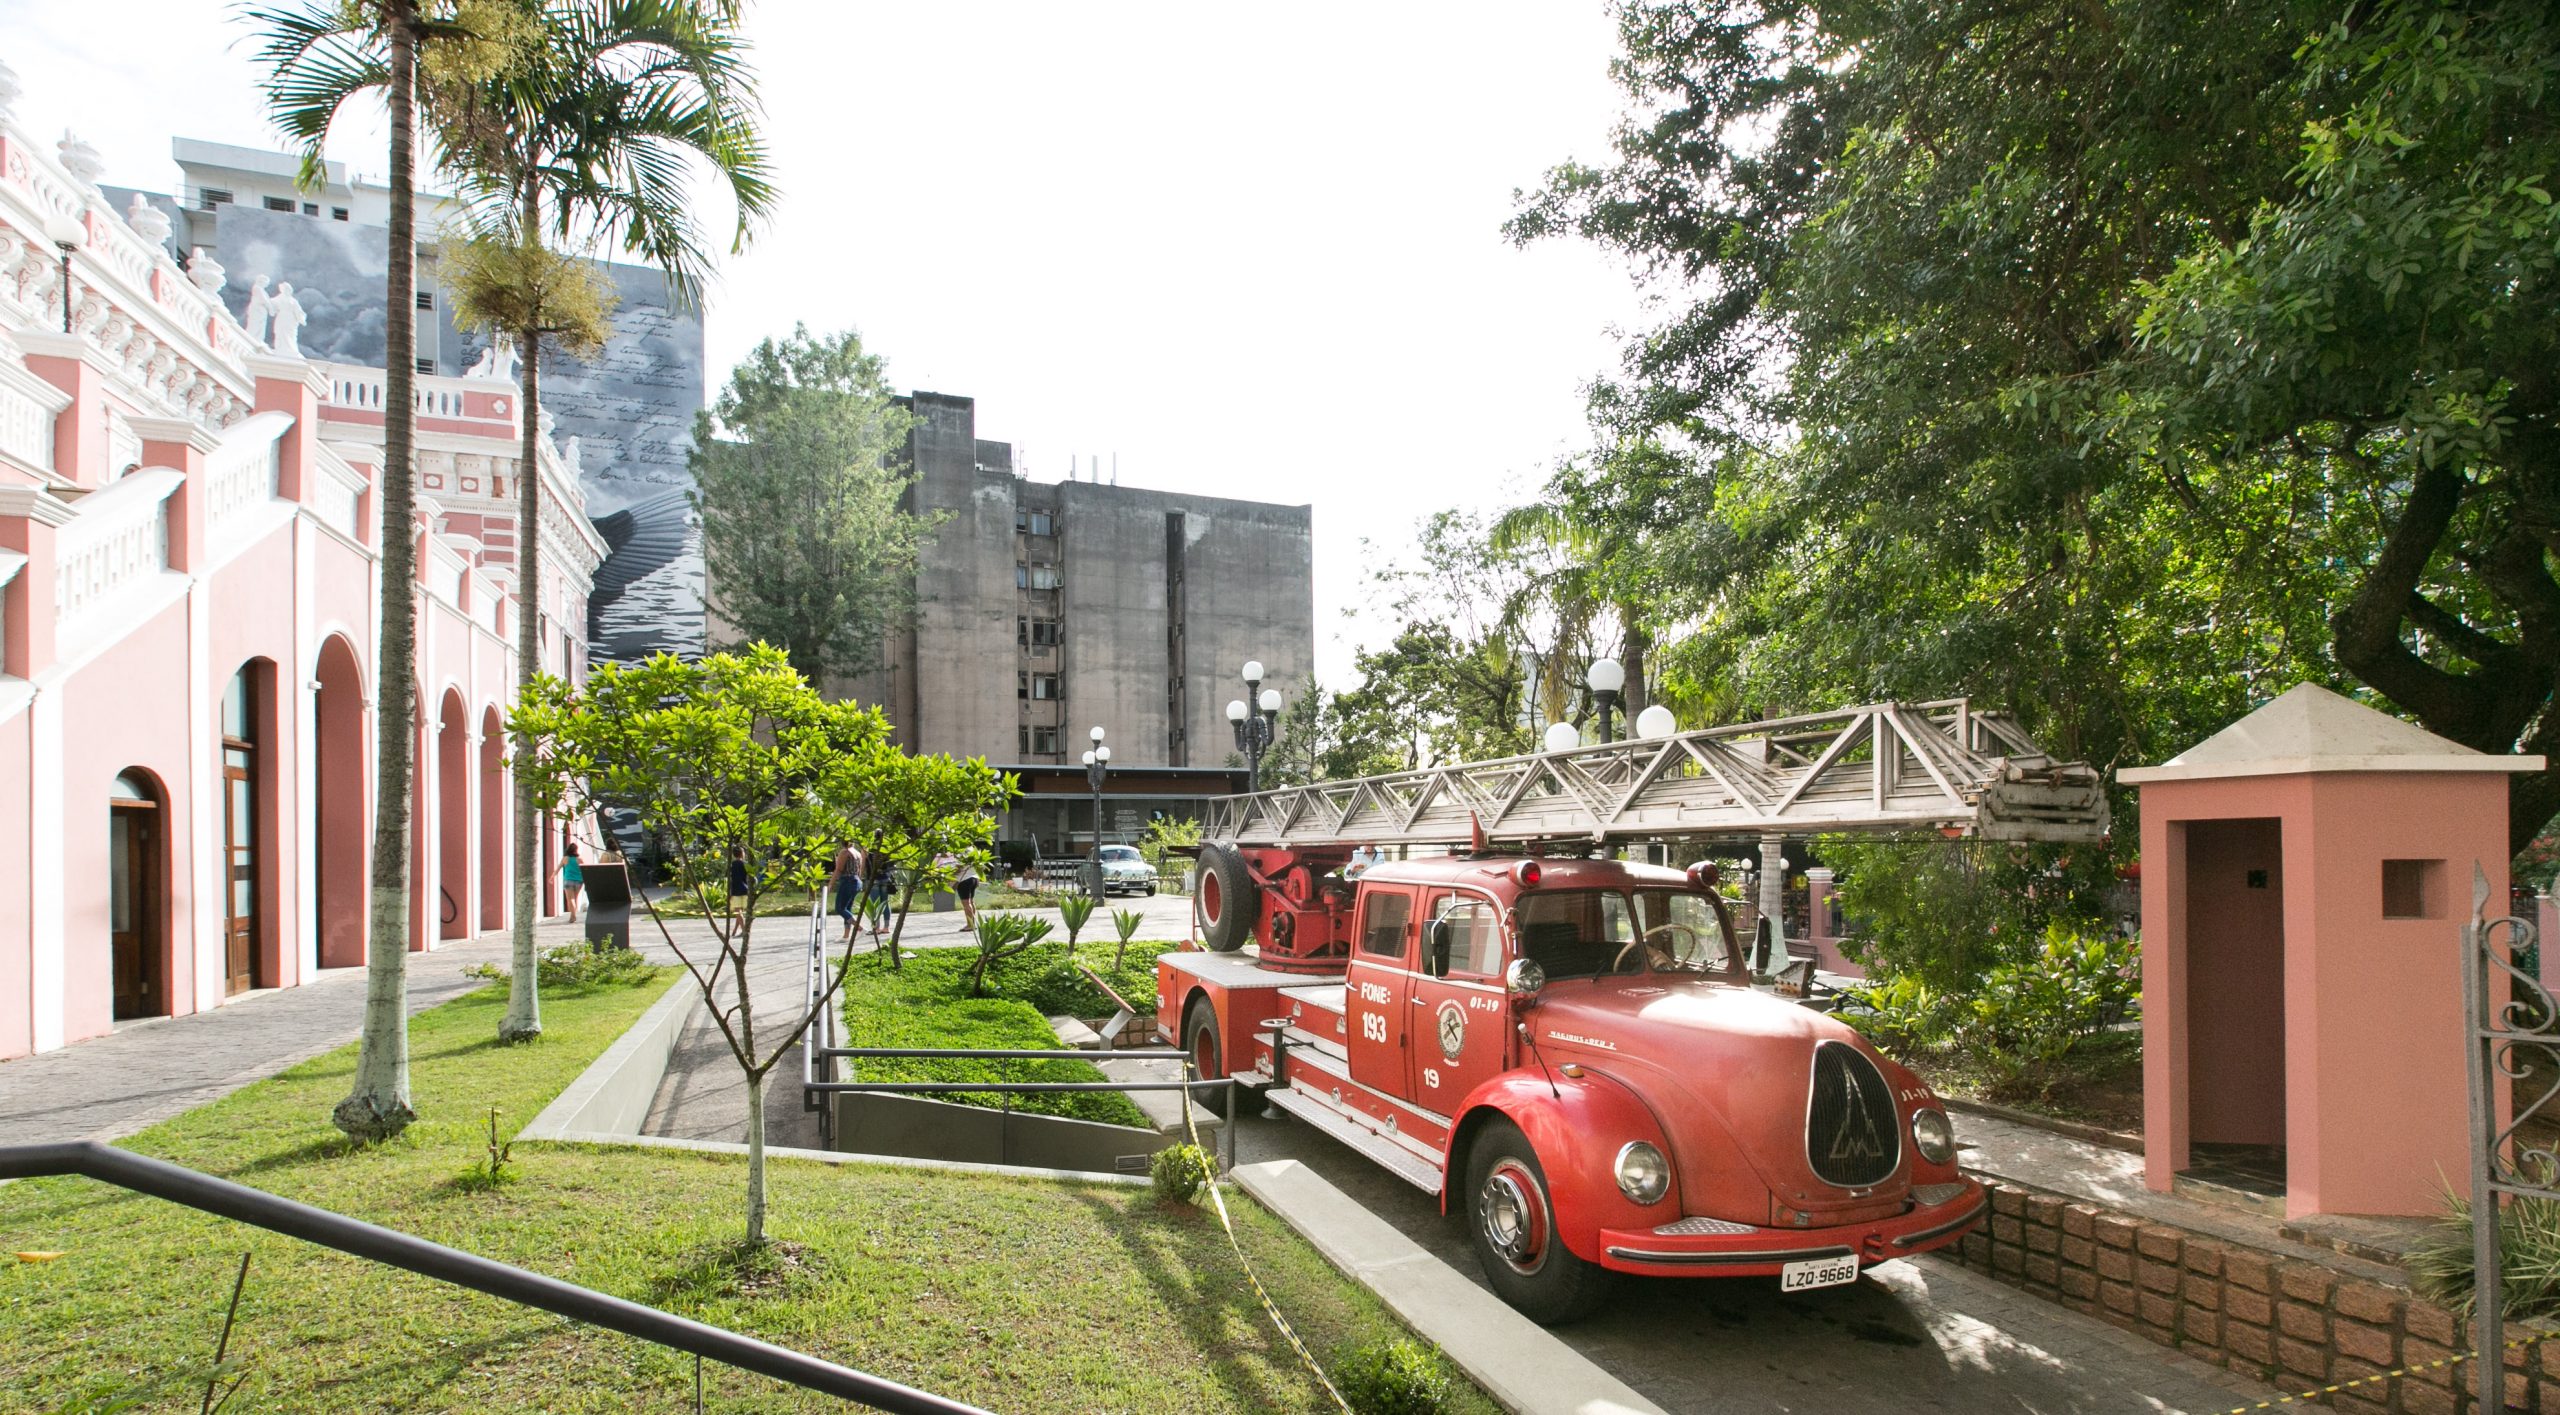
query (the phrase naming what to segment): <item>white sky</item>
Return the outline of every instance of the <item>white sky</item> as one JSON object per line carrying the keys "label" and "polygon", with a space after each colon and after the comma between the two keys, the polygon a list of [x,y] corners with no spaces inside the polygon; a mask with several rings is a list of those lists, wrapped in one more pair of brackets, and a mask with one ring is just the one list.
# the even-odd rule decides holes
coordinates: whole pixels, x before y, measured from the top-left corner
{"label": "white sky", "polygon": [[[783,210],[749,254],[729,261],[710,298],[706,334],[713,387],[746,347],[801,320],[822,331],[857,326],[900,386],[975,396],[980,436],[1014,443],[1044,481],[1097,454],[1129,484],[1314,505],[1319,675],[1345,681],[1353,644],[1381,641],[1394,626],[1359,617],[1366,571],[1435,508],[1522,500],[1557,456],[1583,446],[1580,385],[1610,365],[1640,305],[1622,266],[1575,242],[1515,250],[1498,233],[1513,196],[1566,156],[1598,158],[1621,100],[1605,76],[1615,34],[1597,0],[1319,3],[1258,7],[1161,4],[835,3],[765,0],[748,15]],[[210,0],[120,0],[111,11],[54,0],[0,0],[0,53],[27,89],[17,113],[40,133],[72,127],[104,153],[109,184],[170,188],[172,136],[273,147],[245,28]],[[329,154],[377,178],[386,166],[378,120],[343,122]]]}

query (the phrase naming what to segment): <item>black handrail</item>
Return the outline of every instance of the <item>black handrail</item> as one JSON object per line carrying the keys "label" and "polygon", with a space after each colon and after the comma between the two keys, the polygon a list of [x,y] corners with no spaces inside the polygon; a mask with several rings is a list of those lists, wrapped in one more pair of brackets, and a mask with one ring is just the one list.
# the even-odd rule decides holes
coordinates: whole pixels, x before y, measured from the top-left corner
{"label": "black handrail", "polygon": [[245,1223],[389,1266],[765,1375],[800,1388],[834,1395],[902,1415],[989,1415],[984,1410],[814,1357],[399,1232],[283,1198],[157,1159],[91,1141],[0,1146],[0,1179],[77,1175]]}

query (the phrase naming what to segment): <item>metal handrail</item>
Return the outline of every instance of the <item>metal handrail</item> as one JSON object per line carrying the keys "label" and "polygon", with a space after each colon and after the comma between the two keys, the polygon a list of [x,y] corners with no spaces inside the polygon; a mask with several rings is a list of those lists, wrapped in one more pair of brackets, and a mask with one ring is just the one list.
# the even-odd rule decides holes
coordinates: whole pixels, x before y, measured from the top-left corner
{"label": "metal handrail", "polygon": [[[1173,1081],[1029,1082],[808,1082],[804,1105],[818,1105],[817,1098],[824,1093],[936,1094],[951,1093],[988,1093],[1008,1096],[1007,1117],[1011,1095],[1095,1092],[1184,1091],[1187,1109],[1190,1091],[1225,1090],[1225,1118],[1219,1129],[1220,1162],[1223,1168],[1233,1169],[1238,1077],[1224,1076]],[[1084,1050],[956,1048],[858,1048],[830,1047],[812,1049],[822,1056],[857,1058],[949,1058],[972,1059],[1093,1060],[1097,1054]],[[1113,1059],[1182,1059],[1189,1067],[1190,1055],[1180,1048],[1133,1048],[1108,1052]]]}
{"label": "metal handrail", "polygon": [[873,1375],[576,1285],[94,1141],[0,1146],[0,1179],[76,1175],[248,1224],[388,1266],[768,1376],[794,1386],[860,1402],[875,1409],[920,1415],[989,1415],[981,1409]]}

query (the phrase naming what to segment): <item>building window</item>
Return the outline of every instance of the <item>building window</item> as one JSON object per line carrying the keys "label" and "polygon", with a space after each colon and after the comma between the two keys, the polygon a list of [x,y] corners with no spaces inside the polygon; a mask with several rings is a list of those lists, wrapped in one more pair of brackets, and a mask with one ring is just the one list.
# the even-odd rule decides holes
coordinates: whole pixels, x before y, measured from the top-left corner
{"label": "building window", "polygon": [[1035,700],[1057,700],[1061,698],[1060,677],[1054,674],[1037,674],[1030,677],[1031,697]]}
{"label": "building window", "polygon": [[1028,566],[1029,588],[1036,590],[1054,590],[1061,586],[1060,570],[1053,566]]}
{"label": "building window", "polygon": [[331,218],[337,221],[344,222],[350,219],[349,209],[342,207],[331,207]]}
{"label": "building window", "polygon": [[1025,757],[1031,756],[1031,729],[1027,726],[1018,727],[1018,755]]}
{"label": "building window", "polygon": [[2382,917],[2392,919],[2429,919],[2444,917],[2445,891],[2443,887],[2444,864],[2443,860],[2387,859],[2382,862]]}
{"label": "building window", "polygon": [[1059,621],[1051,619],[1030,619],[1028,623],[1028,644],[1034,647],[1050,647],[1061,643]]}
{"label": "building window", "polygon": [[294,211],[295,205],[291,199],[270,196],[263,199],[263,205],[266,210],[285,213],[290,213]]}
{"label": "building window", "polygon": [[302,204],[302,214],[309,216],[315,216],[319,213],[317,203],[306,202]]}
{"label": "building window", "polygon": [[1025,563],[1017,562],[1017,588],[1027,588],[1029,584],[1029,568]]}
{"label": "building window", "polygon": [[419,358],[414,361],[415,372],[432,376],[436,371],[435,361],[431,358]]}
{"label": "building window", "polygon": [[435,299],[433,291],[420,290],[415,293],[415,305],[418,310],[432,311],[435,307]]}
{"label": "building window", "polygon": [[211,210],[220,205],[234,203],[234,194],[227,190],[206,188],[199,191],[199,209]]}
{"label": "building window", "polygon": [[1018,698],[1027,700],[1030,696],[1030,681],[1027,671],[1020,671],[1017,676],[1017,692]]}
{"label": "building window", "polygon": [[1032,755],[1054,756],[1059,753],[1059,743],[1060,729],[1053,727],[1035,727],[1030,730]]}
{"label": "building window", "polygon": [[1042,511],[1030,511],[1017,509],[1016,532],[1039,536],[1049,536],[1055,534],[1053,513]]}

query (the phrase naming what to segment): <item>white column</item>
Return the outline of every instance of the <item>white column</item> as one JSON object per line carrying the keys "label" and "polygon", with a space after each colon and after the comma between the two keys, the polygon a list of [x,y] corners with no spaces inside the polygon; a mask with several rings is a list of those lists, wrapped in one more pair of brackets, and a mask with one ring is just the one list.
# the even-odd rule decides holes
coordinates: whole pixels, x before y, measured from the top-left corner
{"label": "white column", "polygon": [[[66,963],[65,836],[73,824],[66,818],[62,685],[38,690],[26,708],[30,733],[29,832],[30,895],[27,901],[31,944],[30,1003],[33,1051],[44,1052],[64,1046],[66,1030]],[[105,814],[102,799],[83,803],[102,818]]]}
{"label": "white column", "polygon": [[[317,968],[316,890],[319,829],[317,814],[316,760],[317,738],[316,692],[310,685],[317,680],[317,645],[312,588],[316,567],[316,533],[307,515],[297,513],[290,526],[294,569],[292,667],[278,670],[278,691],[291,701],[293,756],[288,773],[293,783],[291,824],[294,910],[292,935],[283,939],[279,952],[294,957],[294,983],[310,982]],[[314,467],[310,475],[323,475]]]}
{"label": "white column", "polygon": [[1783,854],[1784,842],[1781,836],[1763,836],[1761,843],[1761,863],[1759,871],[1759,905],[1761,916],[1767,923],[1767,932],[1772,941],[1769,968],[1774,969],[1785,966],[1786,958],[1783,911],[1786,870]]}
{"label": "white column", "polygon": [[[192,995],[183,1011],[206,1011],[227,1001],[227,882],[229,861],[223,814],[228,787],[224,779],[218,697],[228,686],[228,673],[216,682],[210,644],[211,605],[206,581],[196,577],[188,587],[186,617],[189,645],[185,669],[189,754],[187,783],[191,909],[172,911],[173,925],[184,932],[175,949],[193,956]],[[177,979],[171,979],[174,1000]]]}

